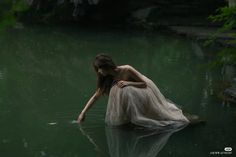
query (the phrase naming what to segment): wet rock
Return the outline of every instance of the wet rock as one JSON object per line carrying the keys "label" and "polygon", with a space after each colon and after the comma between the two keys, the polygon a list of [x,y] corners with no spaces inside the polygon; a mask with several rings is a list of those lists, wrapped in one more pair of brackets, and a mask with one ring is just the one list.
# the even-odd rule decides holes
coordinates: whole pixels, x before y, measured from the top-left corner
{"label": "wet rock", "polygon": [[214,90],[218,98],[225,102],[231,103],[235,104],[236,102],[236,78],[232,77],[231,78],[231,79],[227,81],[227,79],[223,81],[217,82],[214,88]]}
{"label": "wet rock", "polygon": [[224,94],[227,98],[228,100],[229,101],[233,103],[236,103],[236,88],[234,87],[229,88],[225,89]]}
{"label": "wet rock", "polygon": [[132,14],[131,12],[131,17],[136,19],[140,21],[146,21],[147,19],[147,18],[151,12],[152,10],[156,8],[156,6],[151,6],[146,8],[140,9],[138,10],[133,12]]}
{"label": "wet rock", "polygon": [[45,16],[50,16],[49,21],[52,19],[58,20],[62,19],[56,17],[64,17],[63,20],[70,19],[76,16],[76,22],[79,19],[94,20],[90,17],[92,17],[99,14],[104,21],[108,21],[112,20],[115,21],[119,20],[124,23],[130,16],[136,17],[142,20],[150,20],[149,22],[157,23],[161,25],[166,22],[173,25],[173,21],[176,24],[181,24],[179,18],[181,18],[185,24],[189,24],[193,23],[185,19],[191,16],[190,21],[193,16],[201,17],[200,19],[206,18],[209,14],[214,12],[218,8],[226,4],[227,3],[223,1],[207,0],[191,0],[193,1],[185,0],[111,0],[71,0],[67,1],[63,0],[53,0],[49,1],[33,0],[28,0],[30,7],[29,12],[27,16],[31,17],[31,20],[40,19]]}
{"label": "wet rock", "polygon": [[231,83],[231,86],[225,89],[223,93],[225,97],[226,97],[228,101],[232,103],[236,103],[236,79],[235,77]]}

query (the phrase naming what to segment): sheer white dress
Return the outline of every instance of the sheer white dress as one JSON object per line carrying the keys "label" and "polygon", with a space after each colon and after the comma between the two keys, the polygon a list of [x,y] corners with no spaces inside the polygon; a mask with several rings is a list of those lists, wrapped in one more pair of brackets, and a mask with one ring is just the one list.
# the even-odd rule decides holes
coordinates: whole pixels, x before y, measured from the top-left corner
{"label": "sheer white dress", "polygon": [[129,67],[134,69],[138,75],[146,82],[147,86],[146,88],[139,88],[132,86],[128,86],[121,88],[114,84],[111,89],[109,95],[106,114],[105,121],[108,125],[117,126],[129,123],[149,128],[163,129],[167,128],[176,128],[181,127],[188,124],[189,120],[183,115],[182,110],[178,108],[175,104],[165,98],[158,88],[153,82],[153,81],[148,78],[137,71],[133,67],[129,66]]}

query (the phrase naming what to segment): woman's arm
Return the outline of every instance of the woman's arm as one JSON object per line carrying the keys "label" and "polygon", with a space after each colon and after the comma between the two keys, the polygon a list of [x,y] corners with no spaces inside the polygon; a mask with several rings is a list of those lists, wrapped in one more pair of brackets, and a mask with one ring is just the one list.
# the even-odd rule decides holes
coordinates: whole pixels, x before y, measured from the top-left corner
{"label": "woman's arm", "polygon": [[95,102],[101,95],[101,92],[99,88],[89,100],[86,104],[85,106],[78,117],[77,122],[78,120],[78,123],[82,122],[84,120],[86,112],[88,111],[88,109],[92,107],[92,106]]}
{"label": "woman's arm", "polygon": [[120,81],[116,84],[121,88],[122,88],[126,86],[133,86],[139,88],[146,88],[146,86],[147,86],[145,82],[139,82],[125,81],[121,80],[123,81]]}

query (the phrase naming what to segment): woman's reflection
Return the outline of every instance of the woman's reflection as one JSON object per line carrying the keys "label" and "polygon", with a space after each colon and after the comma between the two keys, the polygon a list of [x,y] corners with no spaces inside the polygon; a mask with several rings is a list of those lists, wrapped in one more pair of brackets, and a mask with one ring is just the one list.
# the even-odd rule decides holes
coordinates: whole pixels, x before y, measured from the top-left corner
{"label": "woman's reflection", "polygon": [[106,127],[106,131],[107,141],[109,149],[109,154],[113,157],[144,157],[142,156],[149,157],[156,157],[157,155],[165,145],[167,142],[170,136],[175,132],[181,130],[179,129],[169,129],[165,131],[155,130],[149,130],[133,128],[133,129],[116,128],[112,128]]}
{"label": "woman's reflection", "polygon": [[[143,128],[133,127],[112,128],[107,126],[106,128],[105,126],[105,132],[107,140],[107,143],[109,151],[109,155],[112,157],[144,157],[142,156],[149,157],[156,157],[157,155],[165,145],[172,134],[184,128],[185,127],[182,127],[178,129],[169,129],[164,131],[156,130],[148,130]],[[82,133],[82,134],[86,136],[90,142],[94,145],[95,149],[99,151],[101,154],[101,150],[95,140],[89,135],[87,133],[81,126],[80,129]],[[108,154],[108,152],[104,152],[102,153]]]}

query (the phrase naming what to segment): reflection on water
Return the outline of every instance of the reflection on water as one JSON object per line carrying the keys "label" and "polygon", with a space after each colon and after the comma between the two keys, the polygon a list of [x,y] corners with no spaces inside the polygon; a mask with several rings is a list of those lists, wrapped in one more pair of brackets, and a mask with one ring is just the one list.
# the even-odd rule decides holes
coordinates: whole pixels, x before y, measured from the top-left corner
{"label": "reflection on water", "polygon": [[[137,31],[105,30],[88,30],[68,27],[54,28],[35,26],[13,31],[9,31],[0,37],[0,123],[1,127],[0,132],[0,157],[23,156],[21,157],[48,156],[66,157],[95,156],[108,157],[120,154],[123,148],[125,155],[135,155],[139,156],[143,153],[151,153],[151,148],[160,149],[164,145],[171,133],[159,134],[137,130],[105,128],[104,120],[106,109],[107,97],[100,99],[89,112],[83,125],[84,133],[79,131],[74,121],[86,102],[94,91],[96,86],[96,75],[91,64],[97,53],[107,53],[112,56],[118,65],[129,64],[153,80],[165,96],[182,107],[187,112],[198,115],[207,121],[206,126],[182,130],[174,135],[161,151],[159,150],[158,156],[183,157],[183,153],[189,153],[184,156],[208,156],[210,151],[220,150],[227,146],[233,147],[236,127],[235,108],[231,106],[225,106],[216,97],[213,88],[218,78],[222,76],[219,70],[211,70],[199,67],[209,61],[205,57],[205,50],[198,43],[180,38],[156,33],[151,34]],[[221,72],[229,77],[233,75],[231,68],[227,67]],[[142,147],[143,152],[138,149]],[[116,150],[113,145],[118,147]]]}
{"label": "reflection on water", "polygon": [[86,136],[90,143],[94,145],[96,151],[101,151],[99,147],[91,136],[81,127],[79,127],[80,131],[81,131],[82,135]]}
{"label": "reflection on water", "polygon": [[[143,128],[135,127],[112,127],[106,126],[105,129],[105,133],[107,141],[107,145],[110,157],[156,157],[161,150],[163,149],[167,142],[170,136],[174,133],[183,129],[185,126],[177,129],[159,130],[151,130]],[[95,137],[94,139],[91,133],[94,131],[81,127],[83,126],[79,126],[81,132],[89,141],[94,147],[95,151],[102,152],[102,150],[98,144],[96,142]]]}
{"label": "reflection on water", "polygon": [[167,142],[169,138],[176,130],[170,130],[165,132],[161,132],[153,130],[154,131],[136,130],[129,130],[110,128],[106,128],[107,144],[108,142],[109,152],[111,156],[112,157],[156,157],[157,155],[165,145]]}

